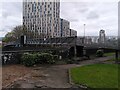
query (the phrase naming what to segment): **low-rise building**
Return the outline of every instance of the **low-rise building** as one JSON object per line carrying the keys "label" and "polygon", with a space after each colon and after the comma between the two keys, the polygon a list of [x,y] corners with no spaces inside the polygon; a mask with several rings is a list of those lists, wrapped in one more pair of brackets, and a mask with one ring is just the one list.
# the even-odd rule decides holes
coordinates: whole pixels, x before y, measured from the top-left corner
{"label": "low-rise building", "polygon": [[77,36],[77,31],[72,29],[70,29],[70,36]]}

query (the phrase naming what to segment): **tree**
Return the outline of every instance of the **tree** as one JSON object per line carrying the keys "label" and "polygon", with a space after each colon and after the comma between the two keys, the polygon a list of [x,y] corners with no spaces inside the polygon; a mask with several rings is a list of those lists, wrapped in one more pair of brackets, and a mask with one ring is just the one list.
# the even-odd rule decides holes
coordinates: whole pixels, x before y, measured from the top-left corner
{"label": "tree", "polygon": [[14,35],[13,37],[13,32],[8,32],[2,40],[2,41],[7,43],[10,42],[14,41],[15,39]]}
{"label": "tree", "polygon": [[18,40],[20,40],[20,38],[22,35],[26,35],[28,39],[32,39],[38,37],[39,37],[41,36],[37,33],[39,32],[29,31],[28,31],[26,27],[21,25],[17,26],[12,30],[12,31],[7,33],[3,39],[3,42],[7,42],[5,43],[12,42]]}

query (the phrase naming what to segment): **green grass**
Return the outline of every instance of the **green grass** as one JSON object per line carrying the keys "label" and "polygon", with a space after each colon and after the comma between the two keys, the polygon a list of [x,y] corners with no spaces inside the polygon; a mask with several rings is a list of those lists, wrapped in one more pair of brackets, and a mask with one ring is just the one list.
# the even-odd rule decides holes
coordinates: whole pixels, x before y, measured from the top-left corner
{"label": "green grass", "polygon": [[111,53],[104,53],[104,56],[114,56],[116,54],[113,52]]}
{"label": "green grass", "polygon": [[[117,59],[113,58],[109,60],[106,61],[115,61]],[[120,61],[120,58],[118,58],[118,61]]]}
{"label": "green grass", "polygon": [[81,84],[89,86],[87,87],[96,88],[118,88],[118,65],[116,64],[92,64],[94,65],[89,65],[80,67],[72,68],[70,71],[71,76],[72,80],[72,82],[76,84]]}

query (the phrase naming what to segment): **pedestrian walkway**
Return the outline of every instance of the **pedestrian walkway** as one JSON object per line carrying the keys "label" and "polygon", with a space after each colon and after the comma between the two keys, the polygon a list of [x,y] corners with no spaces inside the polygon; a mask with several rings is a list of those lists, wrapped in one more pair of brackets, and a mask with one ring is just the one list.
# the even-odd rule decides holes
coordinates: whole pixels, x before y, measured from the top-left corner
{"label": "pedestrian walkway", "polygon": [[46,66],[42,66],[33,68],[32,72],[27,75],[26,75],[20,79],[9,85],[8,88],[69,88],[73,86],[69,83],[68,76],[68,69],[75,67],[77,67],[85,65],[92,64],[101,63],[112,58],[114,58],[110,56],[108,57],[97,58],[93,60],[90,60],[80,61],[79,64],[72,64],[60,65]]}

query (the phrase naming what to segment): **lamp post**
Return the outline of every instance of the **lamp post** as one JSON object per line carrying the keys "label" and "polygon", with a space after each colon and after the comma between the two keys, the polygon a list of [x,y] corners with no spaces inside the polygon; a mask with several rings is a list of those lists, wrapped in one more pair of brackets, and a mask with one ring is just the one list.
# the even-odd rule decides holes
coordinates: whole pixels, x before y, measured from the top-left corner
{"label": "lamp post", "polygon": [[84,39],[85,37],[85,28],[86,24],[84,24]]}

